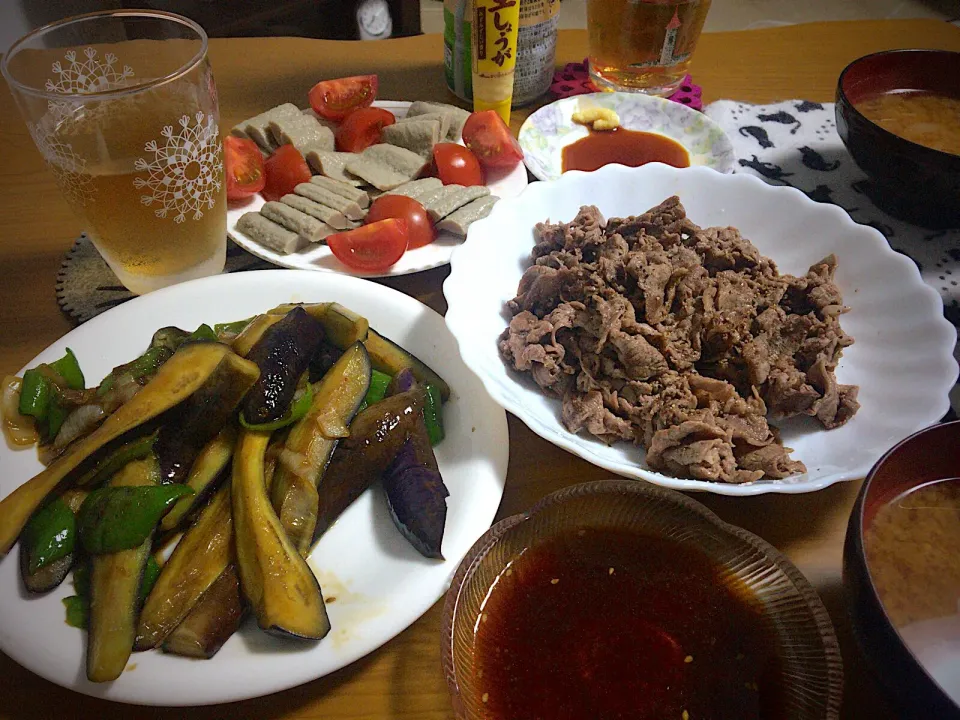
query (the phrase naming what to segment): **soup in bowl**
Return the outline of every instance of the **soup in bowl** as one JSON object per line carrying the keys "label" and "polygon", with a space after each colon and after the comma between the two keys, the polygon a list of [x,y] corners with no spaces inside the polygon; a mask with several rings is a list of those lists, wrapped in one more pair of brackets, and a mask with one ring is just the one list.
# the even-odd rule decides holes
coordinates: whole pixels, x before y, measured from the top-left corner
{"label": "soup in bowl", "polygon": [[885,130],[913,143],[946,153],[960,155],[960,97],[955,97],[936,91],[913,90],[887,92],[861,100],[854,106],[862,115]]}
{"label": "soup in bowl", "polygon": [[904,717],[960,718],[960,421],[933,426],[906,439],[885,455],[871,471],[859,495],[849,523],[844,551],[844,579],[857,640],[880,680],[900,704]]}
{"label": "soup in bowl", "polygon": [[891,214],[926,227],[960,227],[960,53],[935,50],[895,50],[865,56],[848,65],[839,77],[835,108],[838,133],[858,165],[871,178],[864,189],[877,205]]}

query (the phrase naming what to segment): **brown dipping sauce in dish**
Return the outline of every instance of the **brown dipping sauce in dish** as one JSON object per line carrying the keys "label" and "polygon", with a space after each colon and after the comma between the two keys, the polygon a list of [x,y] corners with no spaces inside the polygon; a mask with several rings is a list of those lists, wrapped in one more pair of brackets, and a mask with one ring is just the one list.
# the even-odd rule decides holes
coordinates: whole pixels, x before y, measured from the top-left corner
{"label": "brown dipping sauce in dish", "polygon": [[487,595],[475,635],[479,716],[489,720],[549,719],[554,720],[642,720],[724,718],[776,720],[785,716],[781,665],[772,629],[765,621],[758,601],[743,588],[734,584],[721,567],[700,551],[667,539],[614,529],[587,528],[568,532],[524,551],[501,573]]}
{"label": "brown dipping sauce in dish", "polygon": [[619,127],[612,130],[602,131],[590,131],[588,135],[562,148],[562,171],[575,170],[593,171],[607,164],[618,163],[632,167],[636,167],[652,162],[660,162],[679,168],[690,167],[689,153],[681,144],[667,137],[654,133],[630,130]]}

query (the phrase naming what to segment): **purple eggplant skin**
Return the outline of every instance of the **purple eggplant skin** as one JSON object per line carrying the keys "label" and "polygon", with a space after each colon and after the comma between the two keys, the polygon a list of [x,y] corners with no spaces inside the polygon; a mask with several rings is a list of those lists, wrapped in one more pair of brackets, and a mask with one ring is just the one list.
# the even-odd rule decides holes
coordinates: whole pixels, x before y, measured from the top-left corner
{"label": "purple eggplant skin", "polygon": [[409,368],[404,368],[395,374],[387,388],[386,395],[387,397],[412,390],[417,385],[417,381],[411,369]]}
{"label": "purple eggplant skin", "polygon": [[204,593],[198,602],[183,620],[165,639],[162,648],[164,652],[190,657],[208,659],[213,657],[240,626],[248,610],[244,602],[240,588],[238,571],[235,564],[231,563]]}
{"label": "purple eggplant skin", "polygon": [[310,361],[308,367],[308,381],[312,383],[319,382],[345,351],[330,343],[328,338],[325,338],[316,351]]}
{"label": "purple eggplant skin", "polygon": [[160,467],[160,483],[184,483],[188,478],[192,467],[203,449],[223,428],[234,414],[238,405],[256,388],[256,384],[251,387],[250,381],[239,382],[236,373],[226,370],[222,372],[215,372],[207,382],[170,412],[168,418],[161,427],[154,448]]}
{"label": "purple eggplant skin", "polygon": [[446,499],[449,494],[440,474],[422,419],[418,419],[418,427],[411,433],[382,477],[382,483],[390,513],[397,527],[407,540],[423,555],[428,558],[443,559],[441,548],[447,510]]}
{"label": "purple eggplant skin", "polygon": [[389,397],[359,412],[350,424],[350,436],[340,441],[318,486],[319,501],[315,539],[328,529],[344,510],[378,479],[388,467],[407,438],[420,420],[424,400],[423,391],[419,388]]}
{"label": "purple eggplant skin", "polygon": [[289,408],[299,380],[322,342],[324,333],[322,325],[299,306],[293,309],[281,320],[265,331],[262,337],[246,356],[260,367],[260,377],[244,399],[242,412],[246,421],[252,424],[260,424],[279,419]]}

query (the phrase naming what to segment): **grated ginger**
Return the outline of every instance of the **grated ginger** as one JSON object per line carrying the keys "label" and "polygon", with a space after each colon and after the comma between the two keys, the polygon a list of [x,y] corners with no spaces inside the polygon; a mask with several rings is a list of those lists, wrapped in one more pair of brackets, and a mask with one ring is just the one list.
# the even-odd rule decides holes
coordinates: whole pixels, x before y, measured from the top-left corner
{"label": "grated ginger", "polygon": [[591,127],[595,131],[607,131],[615,129],[620,126],[620,119],[616,112],[612,109],[599,107],[583,107],[574,112],[571,119],[575,123]]}

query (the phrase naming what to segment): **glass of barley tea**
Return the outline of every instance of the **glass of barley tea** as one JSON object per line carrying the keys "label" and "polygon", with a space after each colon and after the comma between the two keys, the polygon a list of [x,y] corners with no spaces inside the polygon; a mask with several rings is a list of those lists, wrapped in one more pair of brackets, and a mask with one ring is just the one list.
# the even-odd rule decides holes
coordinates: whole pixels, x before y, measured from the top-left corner
{"label": "glass of barley tea", "polygon": [[35,144],[49,166],[65,199],[81,220],[94,245],[124,285],[137,295],[183,281],[222,272],[226,260],[226,201],[216,88],[207,56],[208,38],[201,27],[189,19],[165,12],[120,10],[93,13],[70,18],[39,28],[15,43],[3,59],[2,71],[14,95]]}
{"label": "glass of barley tea", "polygon": [[672,94],[680,85],[688,70],[692,56],[711,4],[711,0],[587,0],[587,22],[589,38],[589,68],[591,79],[598,88],[606,90],[631,91],[664,96]]}

